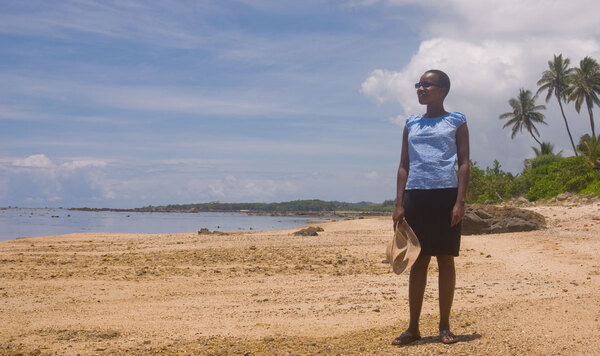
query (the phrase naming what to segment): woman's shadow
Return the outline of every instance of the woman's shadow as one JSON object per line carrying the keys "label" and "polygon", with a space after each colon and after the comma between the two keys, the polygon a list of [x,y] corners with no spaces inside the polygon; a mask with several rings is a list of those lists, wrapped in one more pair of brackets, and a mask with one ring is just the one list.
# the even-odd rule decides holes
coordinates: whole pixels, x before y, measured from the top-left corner
{"label": "woman's shadow", "polygon": [[[428,336],[424,337],[419,340],[405,346],[413,346],[427,344],[435,343],[439,343],[441,342],[439,336]],[[477,333],[476,333],[471,334],[456,335],[456,336],[457,341],[453,343],[464,342],[469,342],[478,339],[482,337],[482,335]]]}

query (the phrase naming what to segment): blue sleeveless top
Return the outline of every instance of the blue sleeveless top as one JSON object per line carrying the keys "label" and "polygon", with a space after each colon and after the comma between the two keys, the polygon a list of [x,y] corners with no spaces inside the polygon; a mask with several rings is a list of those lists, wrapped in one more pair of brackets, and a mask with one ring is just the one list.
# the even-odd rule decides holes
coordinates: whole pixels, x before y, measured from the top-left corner
{"label": "blue sleeveless top", "polygon": [[464,114],[459,112],[452,112],[440,117],[432,118],[425,118],[421,115],[412,115],[407,118],[406,125],[408,132],[409,171],[406,186],[406,190],[423,189],[431,189],[454,188],[458,187],[457,166],[457,155],[456,130],[467,121]]}

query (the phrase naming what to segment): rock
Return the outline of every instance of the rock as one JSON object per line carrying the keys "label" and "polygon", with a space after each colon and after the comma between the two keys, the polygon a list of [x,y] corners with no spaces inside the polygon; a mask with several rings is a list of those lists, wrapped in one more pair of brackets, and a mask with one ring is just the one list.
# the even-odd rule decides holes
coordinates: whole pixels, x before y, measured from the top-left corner
{"label": "rock", "polygon": [[564,201],[571,197],[571,195],[567,193],[562,193],[558,195],[557,194],[556,199],[559,201]]}
{"label": "rock", "polygon": [[467,211],[464,216],[462,220],[462,225],[461,230],[462,234],[466,235],[479,234],[489,233],[491,225],[483,219],[473,212]]}
{"label": "rock", "polygon": [[466,235],[513,232],[538,230],[546,227],[545,218],[540,214],[524,209],[514,207],[502,206],[492,206],[486,205],[474,204],[466,207],[466,211],[462,221],[462,234]]}
{"label": "rock", "polygon": [[516,199],[517,204],[518,203],[525,204],[525,203],[529,203],[529,200],[522,196],[521,196]]}
{"label": "rock", "polygon": [[490,229],[491,233],[517,232],[526,231],[531,231],[541,229],[538,225],[533,222],[525,220],[518,218],[508,218],[505,220],[497,221],[492,225]]}
{"label": "rock", "polygon": [[489,214],[483,210],[475,210],[474,213],[476,215],[480,218],[483,219],[491,219],[493,216]]}
{"label": "rock", "polygon": [[206,228],[202,228],[198,231],[198,235],[225,235],[225,233],[218,231],[210,231],[210,230]]}
{"label": "rock", "polygon": [[320,232],[324,231],[324,229],[318,226],[314,227],[311,226],[311,227],[306,228],[295,232],[294,235],[299,236],[318,236],[318,232]]}

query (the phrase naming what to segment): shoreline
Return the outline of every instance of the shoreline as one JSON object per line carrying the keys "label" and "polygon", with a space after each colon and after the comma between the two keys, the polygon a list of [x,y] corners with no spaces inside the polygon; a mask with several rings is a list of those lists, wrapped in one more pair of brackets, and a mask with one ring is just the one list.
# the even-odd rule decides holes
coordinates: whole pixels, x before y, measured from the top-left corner
{"label": "shoreline", "polygon": [[599,354],[600,306],[600,265],[596,259],[600,252],[600,207],[596,204],[575,207],[545,206],[529,208],[546,216],[548,224],[545,230],[527,232],[463,236],[461,255],[456,258],[457,284],[451,324],[461,342],[447,347],[437,342],[437,272],[432,262],[421,322],[424,339],[412,346],[399,349],[389,344],[408,323],[407,286],[408,274],[394,275],[385,260],[385,246],[391,235],[391,218],[387,216],[319,223],[325,230],[314,237],[293,236],[294,229],[267,231],[236,232],[224,235],[170,234],[76,234],[0,242],[0,304],[4,322],[0,329],[0,353],[103,354],[118,353],[145,354],[264,354],[281,353],[306,354],[320,351],[329,354],[384,354],[401,353],[411,355],[447,353],[460,354]]}
{"label": "shoreline", "polygon": [[337,217],[325,216],[257,216],[244,213],[216,213],[212,212],[191,214],[163,213],[109,212],[105,211],[93,212],[38,208],[34,209],[18,208],[20,209],[0,210],[0,240],[10,240],[23,237],[39,237],[47,235],[59,235],[75,233],[104,233],[108,232],[119,233],[194,233],[202,230],[239,232],[240,231],[268,231],[295,227],[300,228],[308,222],[318,222],[343,219]]}

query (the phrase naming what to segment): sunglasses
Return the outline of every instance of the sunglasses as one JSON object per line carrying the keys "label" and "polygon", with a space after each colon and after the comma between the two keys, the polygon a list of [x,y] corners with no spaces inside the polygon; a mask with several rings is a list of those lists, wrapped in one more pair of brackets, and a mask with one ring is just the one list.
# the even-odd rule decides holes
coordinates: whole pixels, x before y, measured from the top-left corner
{"label": "sunglasses", "polygon": [[432,86],[439,86],[437,85],[432,83],[426,82],[420,83],[422,82],[420,82],[414,84],[416,90],[417,89],[422,86],[424,88],[428,88]]}

